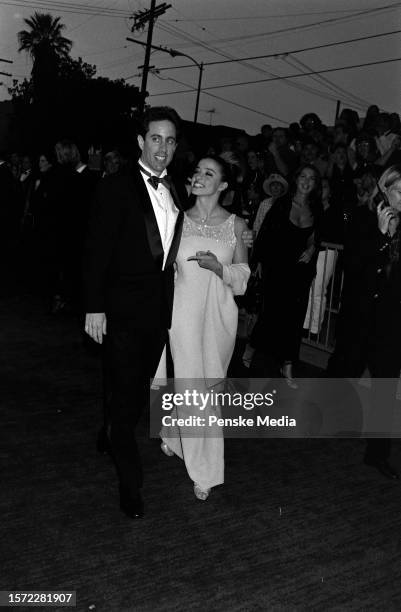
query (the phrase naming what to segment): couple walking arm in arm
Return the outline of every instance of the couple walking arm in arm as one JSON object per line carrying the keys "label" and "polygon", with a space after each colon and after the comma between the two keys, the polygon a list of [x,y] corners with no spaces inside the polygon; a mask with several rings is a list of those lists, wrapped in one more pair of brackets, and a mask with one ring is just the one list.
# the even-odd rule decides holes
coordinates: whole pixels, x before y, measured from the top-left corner
{"label": "couple walking arm in arm", "polygon": [[[84,262],[85,330],[96,342],[104,343],[105,356],[111,384],[110,417],[110,444],[118,475],[121,510],[131,518],[140,518],[144,513],[141,493],[143,474],[140,456],[135,438],[135,428],[148,398],[149,380],[155,373],[166,342],[173,315],[174,281],[174,266],[180,246],[186,203],[186,191],[164,181],[153,181],[152,177],[164,178],[176,148],[180,125],[177,113],[169,107],[152,107],[145,113],[138,138],[141,155],[138,164],[131,175],[106,177],[101,183],[98,189],[87,241]],[[217,280],[224,281],[213,273]]]}

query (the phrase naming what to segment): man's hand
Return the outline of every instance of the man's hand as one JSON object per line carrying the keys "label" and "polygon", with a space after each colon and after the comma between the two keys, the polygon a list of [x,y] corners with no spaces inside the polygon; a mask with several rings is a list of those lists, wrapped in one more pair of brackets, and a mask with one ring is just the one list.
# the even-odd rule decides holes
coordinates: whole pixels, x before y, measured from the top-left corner
{"label": "man's hand", "polygon": [[96,343],[102,344],[103,340],[103,336],[107,334],[107,322],[105,313],[87,313],[85,320],[85,331]]}
{"label": "man's hand", "polygon": [[252,230],[247,229],[242,232],[242,240],[247,248],[251,248],[253,247],[254,239]]}

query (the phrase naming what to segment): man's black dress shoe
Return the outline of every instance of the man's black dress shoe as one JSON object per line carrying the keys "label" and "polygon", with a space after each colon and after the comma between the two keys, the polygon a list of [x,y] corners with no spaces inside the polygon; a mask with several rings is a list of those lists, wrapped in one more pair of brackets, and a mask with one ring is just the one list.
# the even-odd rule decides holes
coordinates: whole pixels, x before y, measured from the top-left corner
{"label": "man's black dress shoe", "polygon": [[398,472],[393,468],[390,465],[386,459],[379,460],[377,459],[372,459],[365,456],[364,463],[369,466],[374,467],[384,476],[389,479],[396,480],[400,477]]}
{"label": "man's black dress shoe", "polygon": [[120,489],[120,509],[125,515],[131,519],[138,519],[143,518],[144,514],[144,507],[142,499],[140,495],[133,497],[128,494],[121,486]]}

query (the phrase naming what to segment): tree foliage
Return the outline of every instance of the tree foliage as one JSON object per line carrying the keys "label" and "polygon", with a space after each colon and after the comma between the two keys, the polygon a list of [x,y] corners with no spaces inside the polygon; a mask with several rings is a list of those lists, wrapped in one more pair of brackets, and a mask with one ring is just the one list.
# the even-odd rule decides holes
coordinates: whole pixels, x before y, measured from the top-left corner
{"label": "tree foliage", "polygon": [[71,138],[85,145],[93,143],[105,143],[115,145],[120,140],[127,140],[127,134],[132,134],[132,117],[139,104],[141,97],[138,88],[128,84],[122,79],[114,80],[96,76],[96,66],[84,62],[82,58],[74,59],[69,54],[72,43],[60,34],[64,28],[59,19],[48,15],[35,13],[32,18],[25,20],[31,30],[18,33],[20,49],[29,52],[33,59],[32,77],[21,82],[15,82],[10,89],[18,124],[21,131],[20,138],[24,147],[35,149],[52,144],[59,138]]}
{"label": "tree foliage", "polygon": [[30,27],[30,31],[25,30],[18,32],[19,51],[23,50],[28,51],[34,60],[38,57],[43,49],[54,54],[59,58],[67,57],[72,47],[72,41],[62,36],[61,32],[65,29],[65,25],[61,24],[59,17],[53,19],[52,15],[35,12],[32,17],[23,21]]}
{"label": "tree foliage", "polygon": [[33,90],[33,96],[40,100],[46,100],[51,92],[51,83],[53,78],[57,75],[59,62],[63,59],[67,58],[72,47],[72,41],[62,36],[62,32],[66,27],[60,23],[60,18],[47,14],[35,12],[32,17],[24,20],[27,26],[31,29],[18,32],[19,51],[27,51],[33,60],[32,74]]}

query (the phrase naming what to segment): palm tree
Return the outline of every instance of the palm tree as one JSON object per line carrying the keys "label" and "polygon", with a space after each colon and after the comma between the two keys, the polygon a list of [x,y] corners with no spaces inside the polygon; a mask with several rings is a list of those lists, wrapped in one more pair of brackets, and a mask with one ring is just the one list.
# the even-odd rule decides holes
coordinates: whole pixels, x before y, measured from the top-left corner
{"label": "palm tree", "polygon": [[60,21],[60,17],[55,18],[49,14],[35,12],[33,16],[28,19],[24,19],[25,23],[29,26],[30,30],[23,30],[18,33],[19,51],[27,51],[31,56],[33,60],[32,76],[34,92],[35,97],[40,98],[48,93],[54,84],[53,80],[57,75],[60,61],[68,56],[72,46],[72,41],[62,36],[62,30],[66,27]]}

